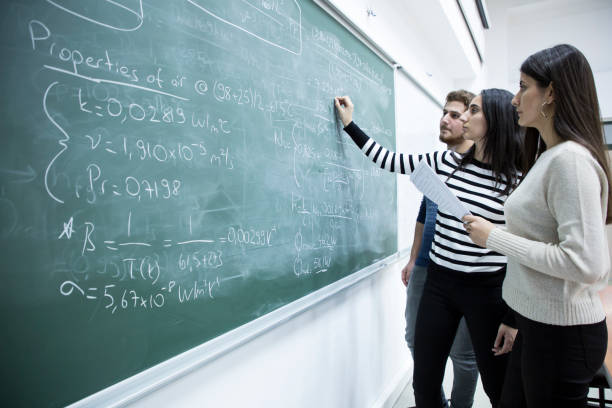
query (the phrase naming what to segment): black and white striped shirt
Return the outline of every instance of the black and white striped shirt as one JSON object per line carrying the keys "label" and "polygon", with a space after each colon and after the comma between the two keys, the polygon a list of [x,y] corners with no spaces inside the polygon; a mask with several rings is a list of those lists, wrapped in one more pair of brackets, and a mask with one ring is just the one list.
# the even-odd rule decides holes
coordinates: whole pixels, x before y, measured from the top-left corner
{"label": "black and white striped shirt", "polygon": [[[367,136],[353,121],[344,129],[365,154],[376,164],[387,171],[410,175],[420,160],[425,160],[472,214],[483,217],[498,226],[505,226],[505,220],[503,208],[507,195],[502,195],[505,185],[496,185],[495,179],[489,165],[474,160],[459,171],[452,174],[458,167],[461,156],[451,150],[418,155],[406,155],[389,151]],[[460,220],[438,209],[436,220],[435,233],[430,254],[431,260],[441,266],[461,272],[494,272],[507,265],[507,258],[503,255],[478,246],[471,241]]]}

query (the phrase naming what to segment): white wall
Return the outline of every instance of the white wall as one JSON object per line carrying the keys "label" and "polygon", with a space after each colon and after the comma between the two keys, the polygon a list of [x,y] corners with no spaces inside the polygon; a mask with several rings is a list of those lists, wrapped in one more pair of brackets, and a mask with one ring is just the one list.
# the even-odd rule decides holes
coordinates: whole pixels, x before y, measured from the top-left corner
{"label": "white wall", "polygon": [[[439,130],[438,125],[441,113],[441,109],[423,95],[405,75],[398,73],[396,77],[396,95],[397,127],[398,131],[396,151],[402,152],[421,153],[444,149],[443,145],[438,141]],[[416,189],[407,176],[401,176],[397,178],[398,192],[398,246],[401,250],[410,248],[414,234],[414,226],[420,203],[421,193]]]}
{"label": "white wall", "polygon": [[[482,68],[467,28],[459,9],[456,0],[439,0],[417,1],[395,0],[329,0],[337,7],[388,52],[420,85],[437,98],[441,104],[448,91],[456,87],[467,86],[481,76]],[[464,7],[470,25],[474,32],[477,42],[484,43],[484,30],[475,10],[471,7]],[[463,1],[469,6],[471,1]]]}
{"label": "white wall", "polygon": [[[404,338],[405,289],[400,280],[400,271],[405,259],[383,269],[370,277],[237,348],[133,402],[132,407],[172,406],[177,407],[205,406],[218,407],[356,407],[389,406],[411,377],[412,363]],[[397,151],[419,153],[441,148],[437,141],[438,123],[444,96],[459,79],[476,80],[481,68],[475,61],[476,55],[454,0],[415,2],[396,0],[336,0],[332,3],[400,64],[408,75],[396,72]],[[398,184],[399,247],[406,254],[412,241],[414,222],[421,196],[410,183],[408,177],[400,177]],[[377,16],[367,16],[369,7]],[[418,88],[424,88],[429,96]]]}
{"label": "white wall", "polygon": [[504,87],[513,92],[517,91],[520,63],[531,54],[545,48],[562,43],[568,43],[575,46],[583,52],[589,61],[594,72],[602,116],[612,118],[612,54],[609,41],[612,36],[612,2],[608,0],[543,0],[537,1],[515,0],[487,0],[491,21],[491,30],[486,33],[486,50],[487,66],[486,81],[493,86]]}

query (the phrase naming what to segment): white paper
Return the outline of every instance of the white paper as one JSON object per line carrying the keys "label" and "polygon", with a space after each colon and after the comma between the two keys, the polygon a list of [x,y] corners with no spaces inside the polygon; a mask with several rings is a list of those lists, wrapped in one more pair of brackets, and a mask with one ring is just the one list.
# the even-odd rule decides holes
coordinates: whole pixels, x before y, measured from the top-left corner
{"label": "white paper", "polygon": [[429,199],[437,204],[439,209],[444,212],[452,215],[461,220],[466,215],[471,214],[456,196],[452,192],[427,163],[426,160],[421,160],[411,175],[411,180],[419,190]]}

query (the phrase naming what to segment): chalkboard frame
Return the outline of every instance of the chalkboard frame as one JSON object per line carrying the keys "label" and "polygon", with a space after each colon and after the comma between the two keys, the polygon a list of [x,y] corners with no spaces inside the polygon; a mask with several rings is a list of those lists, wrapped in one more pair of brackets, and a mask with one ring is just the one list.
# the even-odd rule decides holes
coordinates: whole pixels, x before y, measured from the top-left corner
{"label": "chalkboard frame", "polygon": [[[214,338],[158,364],[84,398],[69,405],[74,408],[99,406],[114,407],[126,406],[230,352],[331,298],[369,278],[373,278],[377,273],[407,257],[411,248],[399,249],[396,252],[364,268],[247,323]],[[396,89],[396,76],[400,71],[405,75],[429,98],[439,104],[435,97],[406,71],[379,45],[375,42],[332,3],[326,0],[313,0],[314,3],[346,29],[393,70],[393,89]],[[397,129],[397,111],[393,128]],[[398,104],[394,104],[396,111]]]}

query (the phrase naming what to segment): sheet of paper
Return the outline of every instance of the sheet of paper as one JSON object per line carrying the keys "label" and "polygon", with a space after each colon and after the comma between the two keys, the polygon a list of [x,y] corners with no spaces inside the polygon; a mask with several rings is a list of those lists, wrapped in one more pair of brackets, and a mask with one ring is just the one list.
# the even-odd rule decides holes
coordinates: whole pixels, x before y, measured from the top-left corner
{"label": "sheet of paper", "polygon": [[444,212],[453,215],[461,221],[462,217],[470,213],[457,197],[456,197],[448,187],[430,167],[424,159],[415,168],[411,176],[411,180],[419,190],[428,198],[437,204],[439,209]]}

